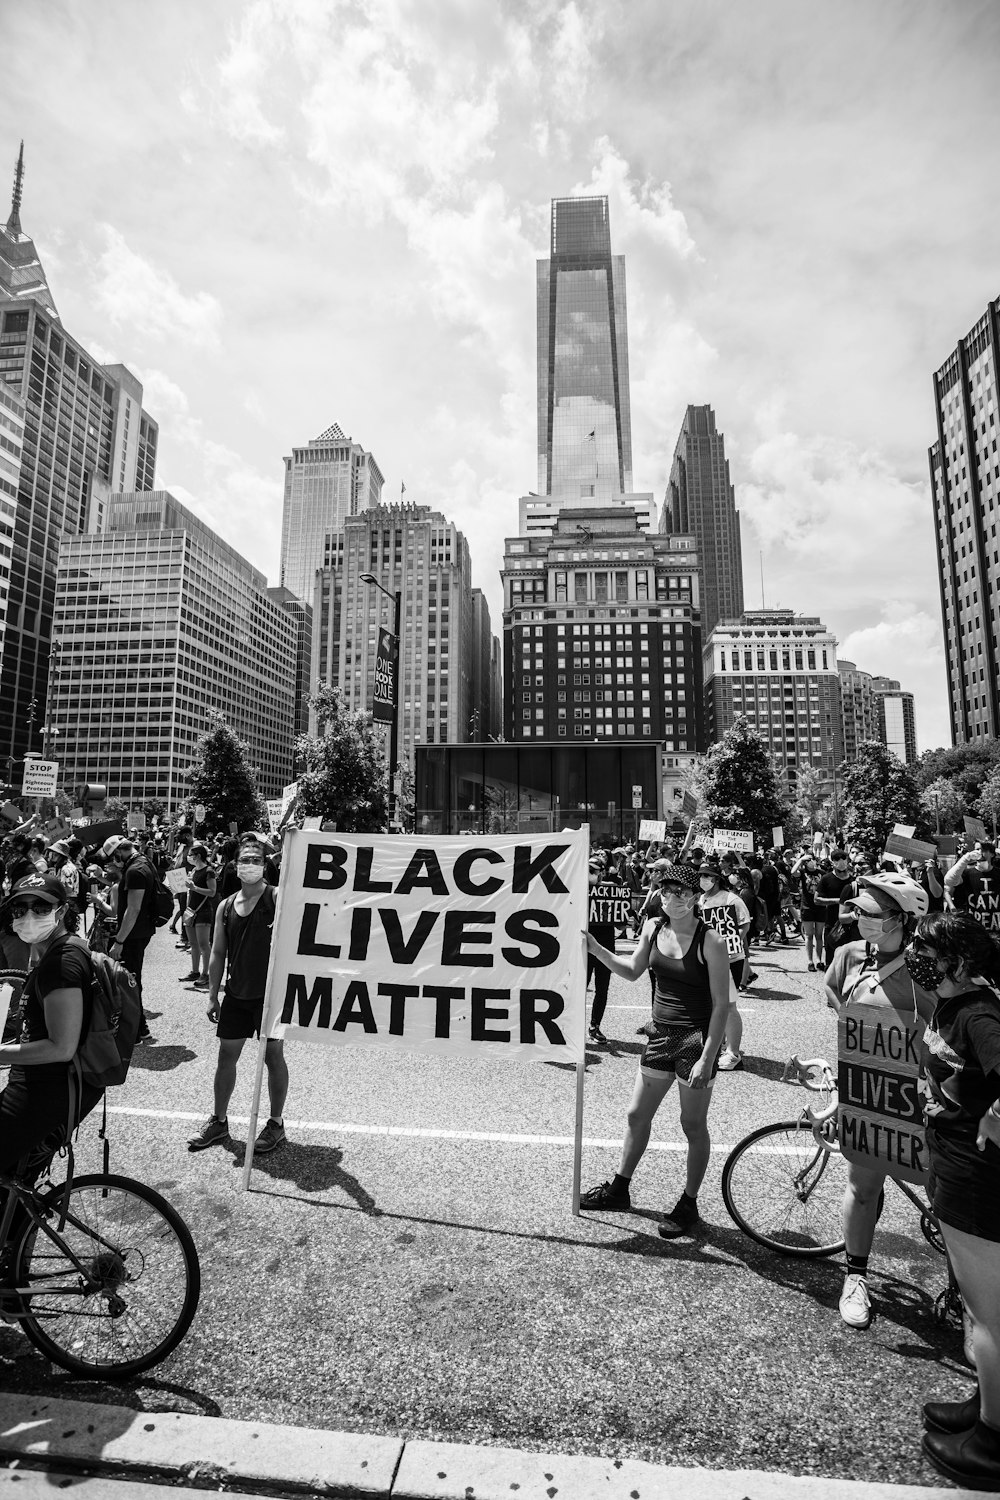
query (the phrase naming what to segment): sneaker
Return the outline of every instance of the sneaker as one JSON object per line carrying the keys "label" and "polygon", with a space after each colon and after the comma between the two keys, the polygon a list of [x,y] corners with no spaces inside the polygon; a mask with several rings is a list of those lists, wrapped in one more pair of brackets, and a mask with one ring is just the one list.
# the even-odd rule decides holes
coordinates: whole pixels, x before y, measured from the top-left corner
{"label": "sneaker", "polygon": [[140,1028],[136,1038],[136,1045],[140,1044],[151,1043],[153,1039],[149,1028],[147,1024],[143,1023]]}
{"label": "sneaker", "polygon": [[268,1120],[258,1135],[254,1144],[254,1155],[263,1155],[271,1153],[286,1143],[286,1135],[284,1126],[273,1119]]}
{"label": "sneaker", "polygon": [[872,1317],[871,1304],[865,1278],[857,1273],[849,1273],[845,1278],[844,1284],[839,1303],[839,1310],[843,1321],[853,1328],[865,1329],[870,1325]]}
{"label": "sneaker", "polygon": [[203,990],[208,990],[210,987],[210,982],[207,975],[203,976],[199,976],[193,980],[193,988]]}
{"label": "sneaker", "polygon": [[661,1220],[658,1226],[658,1234],[665,1239],[673,1239],[692,1233],[701,1220],[696,1201],[690,1199],[683,1193],[672,1211]]}
{"label": "sneaker", "polygon": [[186,951],[190,951],[190,944],[186,941],[180,941],[175,944],[175,949]]}
{"label": "sneaker", "polygon": [[744,1062],[742,1053],[732,1051],[725,1047],[718,1058],[718,1067],[720,1071],[737,1071],[744,1069]]}
{"label": "sneaker", "polygon": [[629,1210],[631,1206],[630,1194],[628,1190],[616,1190],[611,1181],[604,1181],[581,1195],[580,1204],[582,1209],[602,1211]]}
{"label": "sneaker", "polygon": [[230,1134],[227,1121],[219,1121],[214,1115],[208,1118],[198,1134],[188,1139],[188,1148],[191,1152],[203,1150],[214,1145],[221,1145],[230,1143]]}
{"label": "sneaker", "polygon": [[591,1026],[588,1034],[591,1045],[598,1047],[605,1047],[609,1044],[609,1040],[599,1027]]}
{"label": "sneaker", "polygon": [[190,983],[196,980],[200,977],[200,971],[195,970],[184,975],[180,978],[179,982],[184,983]]}
{"label": "sneaker", "polygon": [[817,967],[815,963],[810,962],[807,967],[808,972],[817,972]]}

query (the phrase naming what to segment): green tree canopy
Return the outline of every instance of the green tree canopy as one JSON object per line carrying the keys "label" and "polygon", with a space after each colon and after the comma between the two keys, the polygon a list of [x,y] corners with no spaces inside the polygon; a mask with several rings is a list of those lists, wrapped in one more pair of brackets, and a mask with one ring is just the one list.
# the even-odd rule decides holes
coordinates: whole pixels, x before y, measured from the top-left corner
{"label": "green tree canopy", "polygon": [[981,788],[979,797],[973,807],[974,814],[984,821],[988,829],[992,828],[995,833],[1000,821],[1000,765],[996,765]]}
{"label": "green tree canopy", "polygon": [[314,816],[335,822],[339,832],[376,832],[385,828],[388,818],[387,771],[383,740],[369,713],[348,711],[339,690],[323,684],[308,701],[316,712],[319,734],[300,736],[295,745],[296,756],[306,765],[298,776],[297,817]]}
{"label": "green tree canopy", "polygon": [[713,746],[698,764],[696,775],[699,814],[708,817],[714,827],[752,831],[768,843],[772,828],[784,823],[787,804],[781,793],[768,745],[750,725],[746,716],[738,715],[720,741]]}
{"label": "green tree canopy", "polygon": [[880,742],[868,742],[860,745],[856,760],[841,767],[842,786],[845,805],[845,832],[848,839],[858,842],[873,859],[882,853],[886,841],[896,823],[926,826],[916,783],[906,766]]}
{"label": "green tree canopy", "polygon": [[962,801],[965,813],[971,811],[993,769],[1000,764],[1000,742],[993,740],[983,740],[964,745],[925,751],[920,757],[914,770],[917,785],[923,791],[939,779],[952,783]]}
{"label": "green tree canopy", "polygon": [[194,809],[199,803],[205,806],[204,826],[207,832],[228,832],[231,823],[235,823],[240,831],[267,826],[266,808],[257,788],[257,770],[250,763],[248,746],[239,738],[220,714],[212,711],[209,715],[210,727],[198,742],[195,759],[183,774],[190,791],[183,806],[190,822],[194,822]]}
{"label": "green tree canopy", "polygon": [[928,784],[920,793],[920,803],[929,825],[937,830],[939,824],[941,833],[949,833],[962,828],[962,815],[970,809],[956,781],[941,775]]}

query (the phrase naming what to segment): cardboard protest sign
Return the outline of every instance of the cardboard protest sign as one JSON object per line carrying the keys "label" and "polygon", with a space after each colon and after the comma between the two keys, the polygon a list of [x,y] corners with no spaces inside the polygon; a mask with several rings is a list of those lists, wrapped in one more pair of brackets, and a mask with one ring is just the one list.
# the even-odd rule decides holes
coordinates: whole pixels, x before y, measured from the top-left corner
{"label": "cardboard protest sign", "polygon": [[905,838],[912,838],[915,831],[915,825],[905,825],[897,822],[892,829],[893,834]]}
{"label": "cardboard protest sign", "polygon": [[23,819],[23,815],[19,807],[13,801],[7,800],[0,807],[0,816],[6,821],[15,825],[20,823]]}
{"label": "cardboard protest sign", "polygon": [[697,799],[693,793],[689,791],[684,791],[682,799],[681,808],[682,814],[692,817],[697,813],[698,806]]}
{"label": "cardboard protest sign", "polygon": [[871,1167],[882,1167],[893,1176],[916,1182],[924,1181],[929,1164],[918,1085],[920,1064],[919,1046],[925,1023],[885,1005],[851,1001],[838,1015],[838,1126],[841,1151],[847,1159]]}
{"label": "cardboard protest sign", "polygon": [[968,836],[975,841],[987,840],[989,836],[986,829],[985,824],[982,820],[968,816],[963,816],[963,822],[965,831]]}
{"label": "cardboard protest sign", "polygon": [[772,845],[775,849],[784,847],[784,834],[782,826],[774,826],[772,829]]}
{"label": "cardboard protest sign", "polygon": [[583,932],[587,925],[589,829],[558,836],[499,836],[482,843],[469,838],[337,834],[291,829],[286,840],[267,982],[263,1037],[494,1058],[584,1061],[586,962]]}
{"label": "cardboard protest sign", "polygon": [[147,823],[146,816],[142,811],[138,812],[129,812],[127,815],[127,827],[129,831],[145,831]]}
{"label": "cardboard protest sign", "polygon": [[76,836],[86,847],[91,848],[102,844],[113,835],[122,835],[125,831],[123,822],[120,818],[107,820],[78,827],[76,831]]}
{"label": "cardboard protest sign", "polygon": [[936,845],[901,836],[896,834],[891,834],[887,839],[885,847],[885,855],[896,856],[904,859],[923,862],[935,856],[937,852]]}
{"label": "cardboard protest sign", "polygon": [[168,869],[164,876],[164,884],[174,894],[185,892],[187,887],[187,871],[182,868]]}
{"label": "cardboard protest sign", "polygon": [[666,836],[666,820],[644,820],[639,821],[638,841],[657,842],[663,841]]}
{"label": "cardboard protest sign", "polygon": [[33,758],[25,759],[21,795],[26,796],[53,797],[55,793],[59,767],[59,763]]}
{"label": "cardboard protest sign", "polygon": [[284,804],[281,799],[266,800],[266,806],[270,830],[271,833],[276,833],[280,826],[281,816]]}
{"label": "cardboard protest sign", "polygon": [[718,852],[734,851],[752,853],[754,848],[754,836],[752,832],[739,830],[713,829],[712,838],[714,849]]}

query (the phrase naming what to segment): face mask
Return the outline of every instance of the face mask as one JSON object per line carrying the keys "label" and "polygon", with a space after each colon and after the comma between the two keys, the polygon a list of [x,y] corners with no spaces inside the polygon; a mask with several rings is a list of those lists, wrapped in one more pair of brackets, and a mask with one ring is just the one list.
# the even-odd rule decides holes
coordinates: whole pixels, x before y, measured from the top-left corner
{"label": "face mask", "polygon": [[706,877],[700,879],[700,886],[703,891],[708,892],[712,891],[714,888],[716,883],[713,878]]}
{"label": "face mask", "polygon": [[237,874],[241,882],[252,883],[261,880],[263,876],[263,866],[257,863],[247,862],[239,862],[236,867]]}
{"label": "face mask", "polygon": [[943,978],[937,958],[923,954],[919,954],[908,948],[903,956],[907,970],[915,984],[927,991],[934,991]]}
{"label": "face mask", "polygon": [[28,945],[42,943],[52,936],[58,924],[58,917],[54,909],[46,914],[30,913],[13,919],[12,928],[16,935]]}
{"label": "face mask", "polygon": [[696,898],[693,892],[682,894],[671,892],[665,892],[663,898],[663,906],[670,916],[684,916],[690,914],[694,909]]}
{"label": "face mask", "polygon": [[879,938],[893,931],[899,925],[894,921],[869,917],[859,916],[858,921],[858,927],[860,935],[867,942],[877,942]]}

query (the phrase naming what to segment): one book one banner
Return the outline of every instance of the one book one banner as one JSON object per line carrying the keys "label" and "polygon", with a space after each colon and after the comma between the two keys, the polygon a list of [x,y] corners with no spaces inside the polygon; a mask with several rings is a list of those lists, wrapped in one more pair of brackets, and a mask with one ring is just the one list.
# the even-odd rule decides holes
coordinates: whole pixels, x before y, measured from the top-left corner
{"label": "one book one banner", "polygon": [[925,1180],[928,1161],[919,1093],[920,1045],[925,1023],[885,1005],[853,1001],[842,1009],[838,1019],[838,1127],[842,1155],[863,1165],[884,1169],[893,1176],[917,1182]]}
{"label": "one book one banner", "polygon": [[267,984],[264,1035],[301,1041],[528,1060],[584,1060],[589,829],[553,836],[493,836],[487,844],[468,838],[336,834],[293,828],[286,838]]}
{"label": "one book one banner", "polygon": [[395,715],[396,695],[396,670],[397,656],[395,636],[387,629],[380,627],[374,667],[374,681],[371,713],[376,722],[392,723]]}

